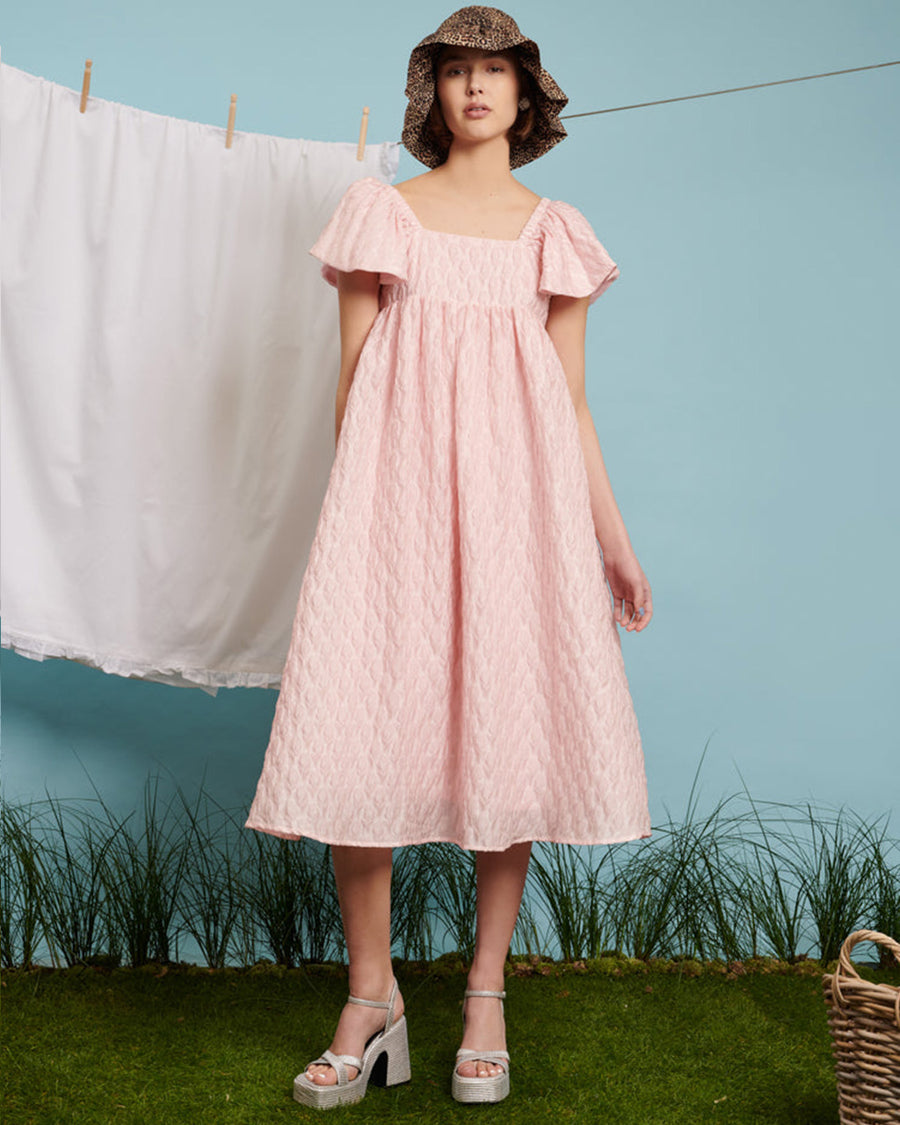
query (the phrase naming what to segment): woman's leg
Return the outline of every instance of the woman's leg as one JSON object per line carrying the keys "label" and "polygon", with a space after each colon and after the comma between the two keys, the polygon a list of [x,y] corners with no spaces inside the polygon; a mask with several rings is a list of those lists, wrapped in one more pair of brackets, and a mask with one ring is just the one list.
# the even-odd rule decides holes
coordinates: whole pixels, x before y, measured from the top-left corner
{"label": "woman's leg", "polygon": [[[477,924],[475,953],[468,977],[467,988],[483,990],[502,990],[504,986],[504,966],[520,906],[531,850],[531,842],[523,842],[501,852],[478,852],[476,858],[477,898]],[[461,1046],[478,1050],[506,1049],[505,1029],[500,1002],[497,998],[470,997],[465,1000],[465,1029]],[[459,1065],[458,1071],[464,1077],[489,1076],[499,1073],[500,1067],[476,1059]]]}
{"label": "woman's leg", "polygon": [[[332,845],[332,856],[349,962],[349,993],[363,999],[388,1000],[392,985],[393,972],[390,954],[390,913],[392,849]],[[361,1058],[367,1039],[384,1025],[386,1010],[347,1002],[343,1008],[330,1049],[337,1054],[351,1054]],[[333,1084],[337,1081],[334,1069],[326,1063],[307,1068],[310,1079],[324,1085]],[[395,1022],[403,1011],[403,1000],[398,991],[394,1012]],[[348,1079],[352,1080],[358,1074],[357,1067],[347,1066]]]}

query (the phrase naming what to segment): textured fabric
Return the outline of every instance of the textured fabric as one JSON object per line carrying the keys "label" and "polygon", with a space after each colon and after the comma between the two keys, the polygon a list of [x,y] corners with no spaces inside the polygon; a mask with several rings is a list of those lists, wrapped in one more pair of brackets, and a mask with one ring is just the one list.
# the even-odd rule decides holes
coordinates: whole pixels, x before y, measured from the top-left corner
{"label": "textured fabric", "polygon": [[560,359],[545,326],[551,293],[598,297],[619,272],[582,214],[570,204],[542,197],[517,240],[495,240],[426,230],[397,189],[368,176],[350,186],[312,249],[327,282],[336,283],[335,269],[359,268],[382,272],[379,310],[361,350],[300,596],[266,757],[246,826],[285,837],[308,836],[331,843],[391,846],[446,839],[469,849],[501,850],[518,841],[611,842],[650,835],[643,753],[591,514],[589,488],[574,408]]}
{"label": "textured fabric", "polygon": [[364,165],[356,160],[357,146],[238,133],[226,150],[224,129],[146,112],[93,97],[80,114],[80,93],[4,65],[0,69],[3,208],[2,275],[2,644],[29,658],[66,657],[112,673],[186,686],[278,686],[290,638],[291,620],[334,455],[334,389],[339,362],[337,307],[307,250],[350,182],[364,172],[394,178],[400,143],[366,146]]}

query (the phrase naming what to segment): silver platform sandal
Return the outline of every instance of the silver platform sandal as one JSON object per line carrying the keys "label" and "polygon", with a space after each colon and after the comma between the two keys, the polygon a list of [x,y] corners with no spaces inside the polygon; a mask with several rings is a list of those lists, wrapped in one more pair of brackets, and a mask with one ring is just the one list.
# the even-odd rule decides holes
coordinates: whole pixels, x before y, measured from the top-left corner
{"label": "silver platform sandal", "polygon": [[[510,1087],[509,1072],[509,1054],[506,1050],[488,1051],[460,1048],[457,1052],[452,1079],[452,1095],[455,1100],[464,1103],[492,1103],[501,1101],[508,1095]],[[472,1060],[480,1060],[498,1065],[502,1068],[501,1073],[495,1076],[475,1077],[466,1077],[459,1074],[457,1069],[460,1064]],[[474,990],[466,989],[464,996],[483,996],[500,998],[502,1012],[502,1002],[506,996],[506,991]],[[465,1004],[463,1010],[463,1021],[465,1025]]]}
{"label": "silver platform sandal", "polygon": [[[389,1086],[409,1081],[411,1076],[405,1012],[394,1023],[393,1015],[398,986],[395,978],[388,1001],[372,1001],[348,995],[349,1002],[387,1009],[385,1026],[367,1041],[362,1058],[346,1054],[338,1055],[327,1049],[321,1056],[308,1065],[327,1064],[333,1067],[337,1076],[336,1084],[322,1085],[312,1082],[303,1071],[294,1078],[293,1095],[295,1100],[305,1105],[322,1109],[359,1102],[364,1097],[370,1077],[375,1084]],[[355,1079],[348,1080],[346,1068],[349,1064],[359,1070]]]}

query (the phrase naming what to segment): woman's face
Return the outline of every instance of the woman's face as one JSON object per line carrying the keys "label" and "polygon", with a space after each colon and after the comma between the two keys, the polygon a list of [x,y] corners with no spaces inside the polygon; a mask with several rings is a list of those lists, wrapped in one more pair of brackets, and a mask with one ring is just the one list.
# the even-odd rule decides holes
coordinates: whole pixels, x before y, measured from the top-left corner
{"label": "woman's face", "polygon": [[436,94],[447,126],[457,139],[472,142],[487,140],[506,133],[514,123],[518,113],[519,81],[514,52],[510,49],[492,54],[481,49],[462,47],[444,47],[436,64]]}

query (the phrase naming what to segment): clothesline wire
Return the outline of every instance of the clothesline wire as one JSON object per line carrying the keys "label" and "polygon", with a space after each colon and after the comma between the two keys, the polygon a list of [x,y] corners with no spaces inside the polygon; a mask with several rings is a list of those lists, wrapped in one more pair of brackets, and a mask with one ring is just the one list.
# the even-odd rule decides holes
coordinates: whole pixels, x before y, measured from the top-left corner
{"label": "clothesline wire", "polygon": [[890,66],[900,65],[900,59],[878,64],[873,64],[810,75],[748,85],[701,93],[612,107],[593,111],[560,115],[560,120],[589,116],[692,99],[713,96],[746,90],[831,76]]}
{"label": "clothesline wire", "polygon": [[655,105],[740,91],[843,74],[889,66],[900,65],[900,60],[896,60],[879,64],[872,64],[817,74],[760,83],[708,92],[663,99],[614,107],[582,113],[560,115],[560,119],[581,117]]}

